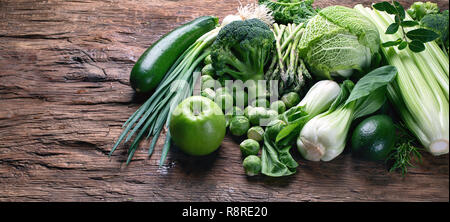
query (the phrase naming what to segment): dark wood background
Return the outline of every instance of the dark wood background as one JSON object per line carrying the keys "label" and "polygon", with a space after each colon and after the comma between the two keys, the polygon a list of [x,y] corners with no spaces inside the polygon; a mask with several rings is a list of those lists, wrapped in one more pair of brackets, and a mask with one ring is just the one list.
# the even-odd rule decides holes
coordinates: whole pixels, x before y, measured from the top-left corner
{"label": "dark wood background", "polygon": [[[407,177],[402,179],[399,173],[388,173],[384,164],[358,160],[345,153],[329,163],[307,162],[296,156],[300,164],[297,175],[283,178],[246,177],[241,166],[241,157],[237,142],[228,137],[224,141],[222,147],[212,155],[204,158],[190,158],[175,149],[171,150],[164,168],[157,168],[164,136],[160,138],[156,152],[149,160],[146,155],[148,144],[144,142],[129,166],[125,167],[126,147],[121,145],[110,160],[107,155],[121,131],[121,125],[143,102],[134,100],[128,79],[131,68],[144,50],[164,34],[181,24],[201,15],[216,15],[221,18],[233,12],[239,4],[237,0],[218,1],[214,0],[120,0],[100,1],[80,0],[66,1],[0,0],[0,201],[449,201],[449,156],[433,157],[424,152],[424,161],[415,168],[411,168]],[[317,0],[316,5],[323,7],[337,4],[352,6],[358,1],[340,0]],[[448,9],[448,0],[439,1],[440,6]],[[402,0],[406,7],[413,1]],[[369,6],[371,1],[363,0],[364,5]]]}

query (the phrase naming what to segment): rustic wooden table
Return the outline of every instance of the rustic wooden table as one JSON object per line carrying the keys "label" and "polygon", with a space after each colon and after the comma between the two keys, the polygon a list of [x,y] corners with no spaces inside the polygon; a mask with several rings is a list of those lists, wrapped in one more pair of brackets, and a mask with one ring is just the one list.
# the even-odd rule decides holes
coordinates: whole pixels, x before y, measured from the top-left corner
{"label": "rustic wooden table", "polygon": [[[131,68],[143,51],[165,33],[185,22],[201,15],[216,15],[221,18],[234,11],[239,4],[237,0],[218,1],[214,0],[148,0],[70,1],[0,0],[0,201],[449,201],[449,156],[433,157],[425,153],[423,163],[411,169],[408,176],[402,179],[398,173],[388,173],[384,164],[362,161],[345,154],[328,163],[307,162],[296,156],[300,164],[297,175],[284,178],[246,177],[242,169],[240,152],[236,141],[227,137],[219,151],[205,158],[190,158],[173,148],[163,168],[157,168],[164,136],[160,138],[156,152],[149,160],[146,155],[148,143],[143,143],[129,166],[125,167],[126,148],[122,145],[110,160],[108,153],[121,131],[121,125],[143,102],[135,100],[128,79]],[[316,5],[323,7],[336,4],[353,6],[356,1],[344,0],[317,0]],[[448,8],[448,1],[443,0],[438,3],[442,8]],[[400,1],[408,6],[412,1]],[[363,0],[364,5],[369,5],[371,1]]]}

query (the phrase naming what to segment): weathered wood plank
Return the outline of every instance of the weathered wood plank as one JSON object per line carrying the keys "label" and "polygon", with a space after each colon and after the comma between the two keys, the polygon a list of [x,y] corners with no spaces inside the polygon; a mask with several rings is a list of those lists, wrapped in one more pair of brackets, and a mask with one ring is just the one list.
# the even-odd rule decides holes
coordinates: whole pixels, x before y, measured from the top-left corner
{"label": "weathered wood plank", "polygon": [[[218,151],[209,157],[191,159],[173,147],[163,168],[158,168],[161,147],[165,137],[161,137],[154,155],[149,160],[146,155],[148,143],[142,143],[129,167],[125,167],[126,146],[121,146],[110,160],[107,155],[121,131],[121,125],[140,105],[141,101],[135,99],[128,80],[130,70],[141,53],[161,36],[175,27],[200,15],[216,15],[222,18],[236,9],[238,1],[168,1],[145,0],[137,1],[66,1],[0,0],[0,201],[349,201],[449,201],[449,156],[435,157],[425,154],[424,162],[412,170],[404,180],[396,173],[388,173],[383,164],[356,160],[346,153],[330,163],[316,163],[304,161],[297,155],[300,165],[297,175],[285,178],[246,177],[241,166],[241,156],[236,142],[227,137]],[[336,4],[354,6],[354,1],[316,1],[320,7]],[[448,1],[440,1],[440,7],[448,8]],[[363,0],[364,5],[369,5],[371,1]],[[406,6],[409,1],[402,1]],[[241,1],[245,4],[252,1]]]}

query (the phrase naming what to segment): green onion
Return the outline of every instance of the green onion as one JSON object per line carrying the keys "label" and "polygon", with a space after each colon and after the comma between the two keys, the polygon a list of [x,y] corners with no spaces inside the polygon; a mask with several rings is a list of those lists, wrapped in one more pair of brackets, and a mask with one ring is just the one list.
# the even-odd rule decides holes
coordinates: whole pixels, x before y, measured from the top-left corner
{"label": "green onion", "polygon": [[[165,76],[150,98],[134,113],[130,117],[123,125],[124,129],[110,152],[110,157],[122,141],[127,142],[135,135],[136,135],[128,151],[128,157],[126,163],[128,165],[137,149],[140,142],[143,138],[144,134],[148,131],[146,138],[153,137],[148,152],[148,156],[152,155],[155,146],[164,126],[168,127],[170,122],[170,114],[181,101],[193,94],[194,85],[200,76],[199,64],[209,53],[209,47],[215,39],[220,28],[216,28],[199,38],[194,44],[190,46],[174,64]],[[170,145],[170,133],[167,131],[166,137],[159,165],[162,166],[166,158]]]}

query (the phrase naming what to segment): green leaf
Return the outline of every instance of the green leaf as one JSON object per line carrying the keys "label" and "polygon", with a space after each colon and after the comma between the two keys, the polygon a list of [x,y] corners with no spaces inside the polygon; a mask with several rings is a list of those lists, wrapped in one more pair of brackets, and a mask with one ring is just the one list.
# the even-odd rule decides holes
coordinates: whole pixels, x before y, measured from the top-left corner
{"label": "green leaf", "polygon": [[384,11],[388,13],[389,14],[393,14],[391,15],[397,14],[397,10],[396,9],[393,5],[388,2],[380,2],[372,5],[372,7],[379,11]]}
{"label": "green leaf", "polygon": [[348,98],[345,103],[346,105],[352,102],[368,96],[373,92],[378,89],[382,87],[386,86],[393,80],[397,73],[396,67],[388,65],[389,66],[384,66],[376,69],[367,74],[358,81],[351,92],[350,96]]}
{"label": "green leaf", "polygon": [[417,52],[421,52],[425,50],[425,46],[423,42],[416,40],[414,40],[409,43],[409,49],[414,52],[419,53]]}
{"label": "green leaf", "polygon": [[340,93],[328,110],[327,112],[329,113],[332,112],[345,103],[345,102],[349,97],[354,87],[354,83],[350,80],[345,80],[341,85],[341,89]]}
{"label": "green leaf", "polygon": [[406,33],[406,35],[409,39],[413,40],[417,40],[423,43],[432,41],[440,37],[439,36],[439,35],[433,31],[428,29],[420,28],[418,29],[412,30]]}
{"label": "green leaf", "polygon": [[401,50],[405,49],[408,45],[408,42],[404,41],[402,41],[401,44],[398,45],[398,49]]}
{"label": "green leaf", "polygon": [[264,136],[264,142],[262,150],[261,159],[261,164],[262,166],[261,173],[267,176],[276,177],[286,176],[294,174],[296,172],[295,168],[291,169],[284,163],[290,163],[289,165],[294,164],[290,161],[286,161],[289,159],[285,154],[287,153],[281,148],[283,157],[280,161],[280,157],[276,147],[266,134]]}
{"label": "green leaf", "polygon": [[385,33],[386,34],[393,34],[397,32],[399,28],[399,23],[393,23],[389,25]]}
{"label": "green leaf", "polygon": [[395,19],[394,17],[396,23],[401,23],[402,22],[402,18],[401,20],[400,17],[397,15],[395,15]]}
{"label": "green leaf", "polygon": [[405,11],[403,7],[399,2],[395,1],[394,0],[394,5],[398,13],[396,13],[400,16],[401,20],[405,19],[405,15],[406,17]]}
{"label": "green leaf", "polygon": [[413,27],[418,25],[420,24],[416,21],[409,20],[407,21],[402,21],[401,26],[404,27]]}
{"label": "green leaf", "polygon": [[277,135],[275,140],[276,144],[284,145],[291,144],[294,142],[303,127],[303,126],[312,118],[308,116],[304,116],[296,120],[289,124],[280,131]]}
{"label": "green leaf", "polygon": [[390,47],[399,45],[403,42],[402,39],[398,38],[400,39],[398,39],[394,41],[390,41],[382,43],[382,47]]}

